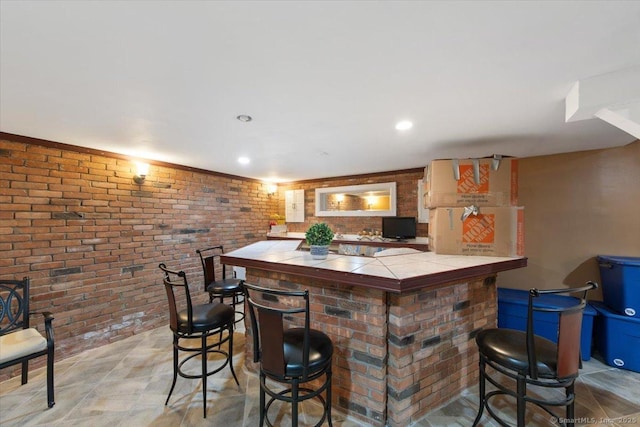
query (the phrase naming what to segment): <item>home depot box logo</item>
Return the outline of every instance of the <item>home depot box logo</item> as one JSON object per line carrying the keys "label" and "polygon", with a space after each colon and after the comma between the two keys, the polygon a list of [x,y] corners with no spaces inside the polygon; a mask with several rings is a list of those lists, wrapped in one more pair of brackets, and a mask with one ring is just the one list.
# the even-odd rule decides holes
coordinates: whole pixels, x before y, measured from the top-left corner
{"label": "home depot box logo", "polygon": [[481,164],[478,166],[479,174],[479,182],[475,181],[474,169],[472,165],[459,165],[460,174],[460,178],[457,182],[457,193],[489,193],[489,164]]}
{"label": "home depot box logo", "polygon": [[463,221],[462,228],[462,241],[465,243],[493,243],[495,238],[495,214],[477,214],[479,215],[469,217]]}
{"label": "home depot box logo", "polygon": [[502,158],[496,163],[496,159],[486,158],[478,159],[432,160],[426,170],[423,192],[424,196],[423,204],[425,208],[448,207],[462,207],[471,205],[488,207],[493,206],[518,206],[518,161],[514,158]]}
{"label": "home depot box logo", "polygon": [[490,256],[524,256],[524,207],[481,207],[476,215],[472,214],[462,219],[463,215],[468,215],[464,207],[440,207],[429,209],[429,226],[428,230],[429,244],[429,250],[439,254],[475,255]]}

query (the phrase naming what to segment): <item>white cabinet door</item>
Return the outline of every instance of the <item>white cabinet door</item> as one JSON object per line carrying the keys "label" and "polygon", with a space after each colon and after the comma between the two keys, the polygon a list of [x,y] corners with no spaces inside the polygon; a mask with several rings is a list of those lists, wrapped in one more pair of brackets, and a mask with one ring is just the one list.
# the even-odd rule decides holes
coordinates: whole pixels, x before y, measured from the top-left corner
{"label": "white cabinet door", "polygon": [[418,180],[418,192],[417,190],[418,196],[418,223],[429,223],[429,214],[428,210],[425,206],[424,200],[425,198],[425,186],[423,180]]}
{"label": "white cabinet door", "polygon": [[303,188],[298,190],[289,190],[285,191],[285,210],[286,222],[304,222],[304,192]]}

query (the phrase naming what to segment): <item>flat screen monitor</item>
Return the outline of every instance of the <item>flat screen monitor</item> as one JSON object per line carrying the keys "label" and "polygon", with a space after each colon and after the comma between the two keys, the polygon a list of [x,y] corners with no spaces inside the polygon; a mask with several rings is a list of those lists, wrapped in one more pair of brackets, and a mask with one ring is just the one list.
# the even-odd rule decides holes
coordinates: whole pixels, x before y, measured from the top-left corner
{"label": "flat screen monitor", "polygon": [[383,238],[395,239],[399,240],[412,239],[416,237],[416,217],[382,217],[382,234]]}

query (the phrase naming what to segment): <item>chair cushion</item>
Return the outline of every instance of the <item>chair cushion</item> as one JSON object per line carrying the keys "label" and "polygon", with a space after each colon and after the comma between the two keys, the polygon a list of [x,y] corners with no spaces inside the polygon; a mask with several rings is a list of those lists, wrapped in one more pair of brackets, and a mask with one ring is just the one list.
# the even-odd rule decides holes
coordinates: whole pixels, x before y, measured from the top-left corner
{"label": "chair cushion", "polygon": [[[303,367],[303,346],[304,328],[292,328],[284,331],[284,343],[285,373],[289,376],[298,376],[302,375]],[[323,368],[327,362],[331,360],[333,352],[333,345],[331,340],[327,335],[320,331],[311,329],[309,332],[309,341],[310,345],[308,374],[313,373]]]}
{"label": "chair cushion", "polygon": [[[202,332],[218,328],[225,325],[234,320],[235,315],[234,311],[230,306],[216,302],[206,304],[192,306],[192,319],[194,332]],[[187,310],[185,309],[178,312],[178,327],[183,332],[187,332],[188,318]]]}
{"label": "chair cushion", "polygon": [[22,357],[31,354],[47,350],[47,340],[34,328],[20,329],[2,336],[0,336],[0,363],[2,363]]}
{"label": "chair cushion", "polygon": [[[490,360],[500,365],[512,370],[527,374],[529,369],[529,365],[526,344],[526,332],[509,329],[489,329],[479,332],[476,337],[476,342],[478,346],[479,352],[485,356]],[[539,376],[545,378],[555,378],[557,370],[557,345],[551,341],[535,335],[535,342],[538,372]]]}
{"label": "chair cushion", "polygon": [[239,279],[231,278],[216,281],[209,283],[206,287],[206,291],[210,293],[217,294],[223,294],[228,295],[236,293],[242,293],[241,282],[243,282]]}

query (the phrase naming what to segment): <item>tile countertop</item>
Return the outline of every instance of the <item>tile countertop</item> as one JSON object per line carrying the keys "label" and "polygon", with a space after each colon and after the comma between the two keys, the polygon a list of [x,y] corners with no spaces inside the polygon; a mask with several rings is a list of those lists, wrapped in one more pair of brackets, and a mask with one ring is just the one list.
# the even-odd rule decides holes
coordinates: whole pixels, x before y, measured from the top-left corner
{"label": "tile countertop", "polygon": [[315,278],[353,285],[375,288],[397,293],[434,286],[446,283],[523,267],[527,266],[527,257],[503,257],[444,255],[427,252],[423,252],[408,248],[394,248],[380,252],[377,257],[367,257],[335,254],[330,253],[326,260],[313,260],[309,252],[297,250],[302,240],[287,239],[260,241],[222,255],[222,262],[230,265]]}

